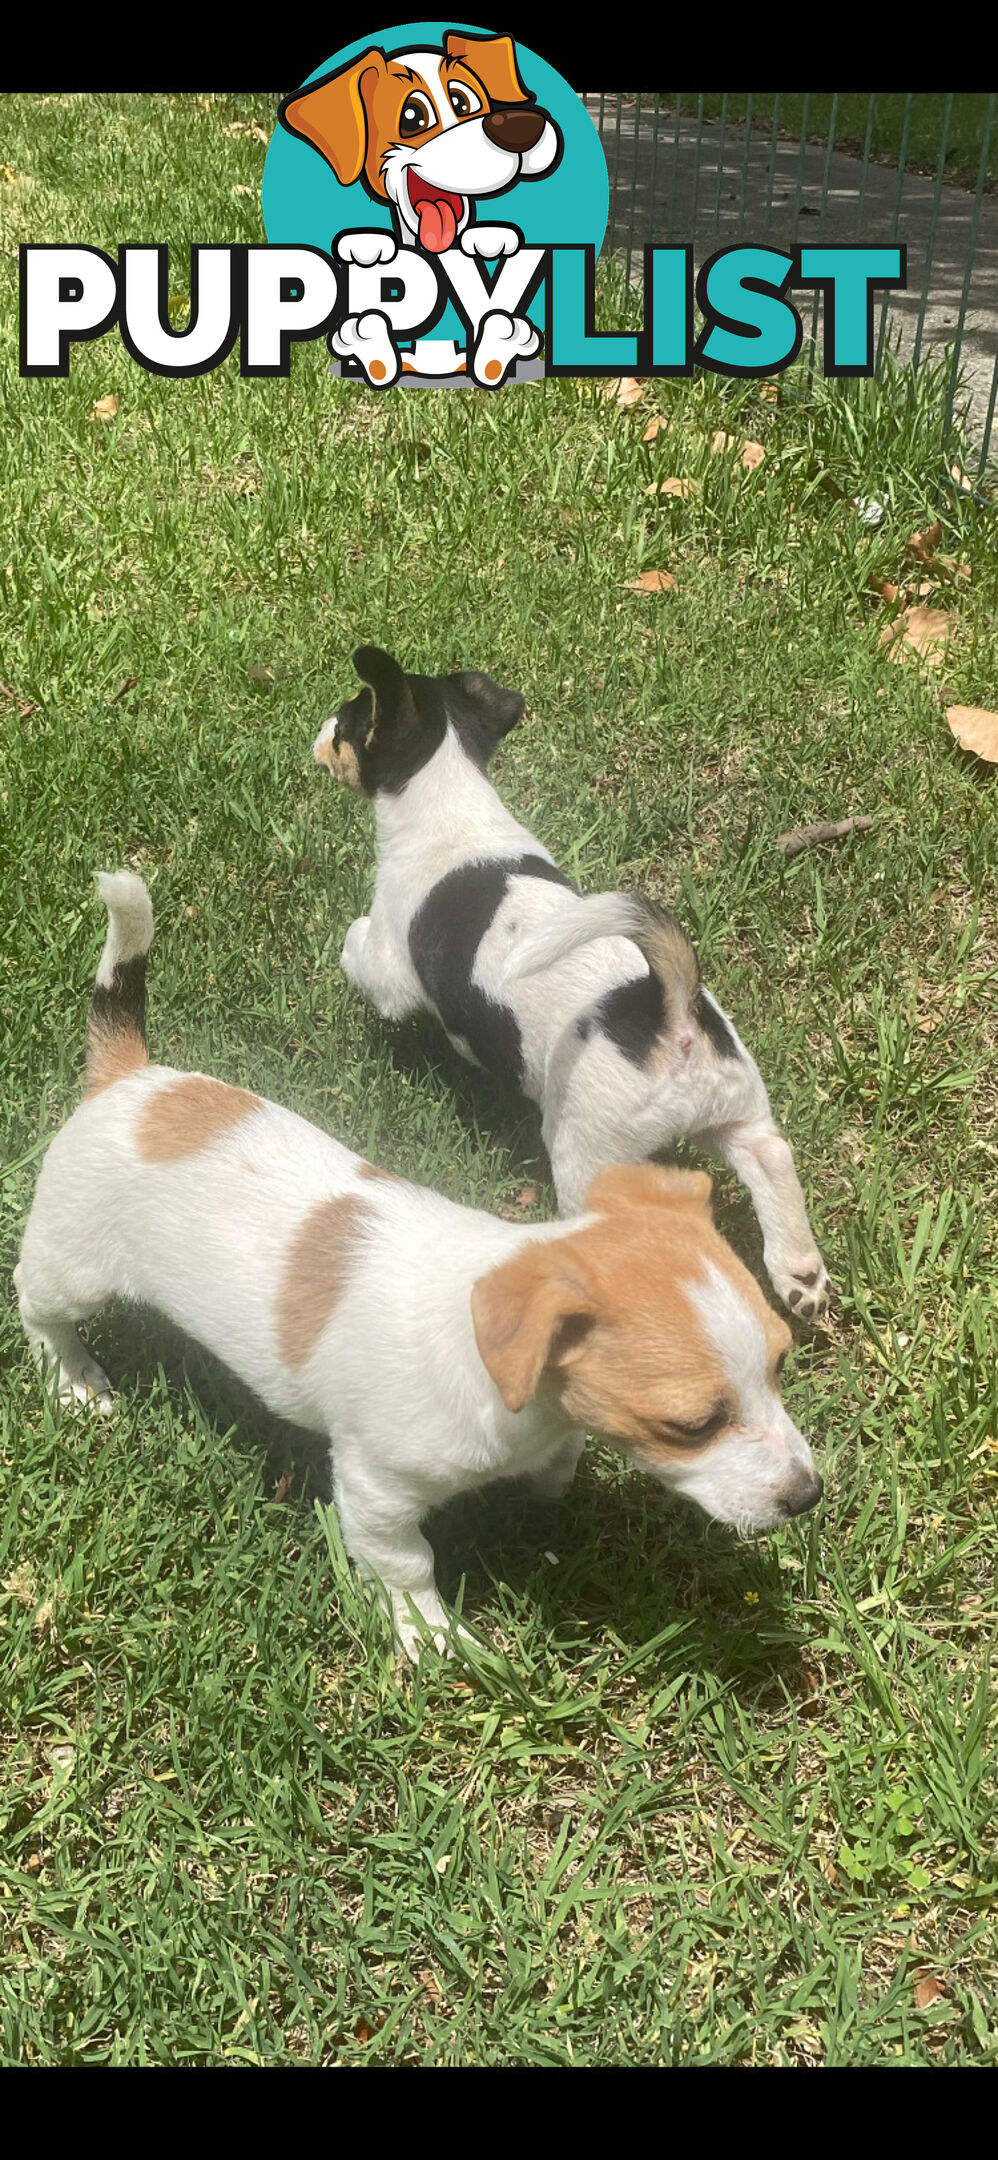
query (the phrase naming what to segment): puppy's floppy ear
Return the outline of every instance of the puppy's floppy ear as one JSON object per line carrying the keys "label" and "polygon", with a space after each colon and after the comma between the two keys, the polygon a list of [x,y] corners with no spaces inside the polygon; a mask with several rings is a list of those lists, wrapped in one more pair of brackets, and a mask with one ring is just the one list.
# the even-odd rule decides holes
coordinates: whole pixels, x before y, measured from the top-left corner
{"label": "puppy's floppy ear", "polygon": [[461,671],[447,678],[446,685],[448,707],[465,749],[484,770],[500,741],[522,720],[526,701],[521,694],[504,689],[482,672]]}
{"label": "puppy's floppy ear", "polygon": [[289,132],[313,144],[344,186],[356,182],[364,168],[368,142],[368,107],[372,87],[386,71],[385,55],[373,47],[362,56],[319,83],[307,86],[283,100],[278,116]]}
{"label": "puppy's floppy ear", "polygon": [[486,90],[490,103],[494,106],[506,106],[517,103],[532,101],[532,94],[524,88],[518,72],[514,42],[509,36],[475,36],[451,31],[446,34],[443,45],[449,58],[464,60]]}
{"label": "puppy's floppy ear", "polygon": [[650,1206],[710,1210],[712,1183],[707,1173],[675,1169],[651,1163],[614,1165],[601,1171],[594,1180],[587,1195],[586,1210],[605,1213]]}
{"label": "puppy's floppy ear", "polygon": [[409,684],[404,672],[393,656],[372,645],[365,645],[356,649],[353,655],[353,664],[361,680],[371,688],[374,694],[374,729],[378,734],[387,733],[399,723],[413,717],[415,709]]}
{"label": "puppy's floppy ear", "polygon": [[595,1299],[576,1265],[576,1256],[559,1249],[559,1242],[534,1244],[474,1283],[470,1302],[476,1342],[483,1362],[509,1411],[518,1412],[530,1401],[546,1368],[569,1366],[579,1356],[595,1312]]}

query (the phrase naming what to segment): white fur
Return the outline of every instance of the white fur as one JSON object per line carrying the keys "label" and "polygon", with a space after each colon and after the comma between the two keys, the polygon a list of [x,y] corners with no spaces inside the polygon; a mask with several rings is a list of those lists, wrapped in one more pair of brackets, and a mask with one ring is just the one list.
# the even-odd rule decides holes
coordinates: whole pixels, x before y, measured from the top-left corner
{"label": "white fur", "polygon": [[[647,973],[646,961],[627,934],[635,913],[624,895],[579,897],[561,885],[524,877],[513,882],[478,948],[473,979],[492,997],[511,1006],[522,1034],[525,1092],[540,1105],[560,1211],[580,1209],[595,1172],[613,1162],[642,1160],[690,1134],[732,1166],[751,1194],[764,1236],[764,1261],[775,1290],[803,1317],[812,1316],[827,1303],[828,1279],[815,1244],[789,1146],[774,1123],[760,1070],[724,1014],[739,1054],[722,1059],[713,1054],[701,1031],[681,1019],[647,1067],[637,1067],[598,1029],[581,1042],[577,1023],[608,989]],[[490,780],[466,754],[450,726],[440,747],[400,794],[376,796],[377,872],[372,912],[350,926],[342,952],[343,971],[386,1019],[431,1007],[409,957],[409,931],[420,904],[441,876],[467,862],[528,853],[554,859],[504,807]],[[335,725],[328,721],[316,741],[316,752]],[[467,1043],[455,1038],[455,1048],[470,1057]]]}

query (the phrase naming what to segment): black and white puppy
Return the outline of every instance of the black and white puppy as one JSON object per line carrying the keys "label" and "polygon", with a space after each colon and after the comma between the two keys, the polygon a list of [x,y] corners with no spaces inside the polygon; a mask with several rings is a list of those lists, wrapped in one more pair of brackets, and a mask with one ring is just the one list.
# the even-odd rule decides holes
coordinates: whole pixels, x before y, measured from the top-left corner
{"label": "black and white puppy", "polygon": [[363,686],[319,731],[313,754],[340,781],[373,800],[379,855],[372,911],[351,924],[342,951],[343,972],[385,1018],[398,1020],[423,1009],[435,1013],[460,1054],[514,1084],[540,1105],[560,1212],[577,1213],[598,1170],[610,1164],[642,1160],[690,1135],[733,1167],[752,1197],[764,1238],[765,1265],[777,1293],[799,1317],[814,1318],[828,1304],[828,1278],[814,1241],[790,1148],[775,1124],[759,1070],[728,1018],[702,984],[695,948],[674,918],[639,896],[612,893],[581,897],[538,840],[505,809],[486,773],[492,751],[522,716],[524,699],[473,671],[434,678],[408,675],[389,654],[367,645],[353,655]]}

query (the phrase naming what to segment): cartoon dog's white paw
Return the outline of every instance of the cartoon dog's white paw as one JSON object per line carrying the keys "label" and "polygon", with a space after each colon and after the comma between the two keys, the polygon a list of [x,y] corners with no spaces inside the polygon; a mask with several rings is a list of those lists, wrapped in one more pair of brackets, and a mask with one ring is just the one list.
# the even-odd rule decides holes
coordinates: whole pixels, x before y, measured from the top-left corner
{"label": "cartoon dog's white paw", "polygon": [[355,920],[350,926],[347,932],[341,954],[341,968],[348,980],[359,987],[363,955],[370,926],[370,917],[362,917]]}
{"label": "cartoon dog's white paw", "polygon": [[471,370],[474,380],[482,387],[496,388],[500,386],[519,357],[528,357],[538,351],[541,342],[539,333],[529,321],[494,309],[483,318],[471,358]]}
{"label": "cartoon dog's white paw", "polygon": [[514,255],[521,245],[521,236],[516,229],[495,225],[472,225],[461,234],[460,247],[465,254],[491,260]]}
{"label": "cartoon dog's white paw", "polygon": [[400,358],[391,337],[387,317],[377,311],[370,311],[360,317],[347,317],[330,336],[330,346],[341,358],[355,358],[372,387],[382,389],[392,386],[401,371]]}
{"label": "cartoon dog's white paw", "polygon": [[335,251],[339,260],[346,264],[355,264],[362,267],[372,267],[380,263],[386,264],[392,262],[398,253],[398,245],[394,235],[386,232],[366,231],[340,234]]}

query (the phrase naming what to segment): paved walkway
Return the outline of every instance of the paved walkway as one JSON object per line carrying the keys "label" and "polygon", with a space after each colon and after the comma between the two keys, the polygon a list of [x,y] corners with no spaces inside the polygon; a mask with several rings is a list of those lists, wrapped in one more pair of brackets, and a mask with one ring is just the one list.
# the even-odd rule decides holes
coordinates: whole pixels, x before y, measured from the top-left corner
{"label": "paved walkway", "polygon": [[[933,229],[934,177],[906,171],[898,200],[898,171],[857,158],[834,151],[829,168],[827,204],[822,218],[827,150],[825,144],[779,139],[771,166],[771,134],[754,126],[747,146],[744,126],[726,128],[722,145],[720,123],[703,122],[698,159],[696,118],[682,117],[676,141],[674,110],[659,111],[657,156],[650,98],[624,105],[617,139],[615,99],[606,98],[602,133],[617,213],[612,245],[617,253],[633,243],[637,268],[642,242],[677,243],[693,239],[697,266],[716,248],[742,240],[780,245],[863,240],[876,244],[907,244],[908,290],[890,299],[891,332],[903,355],[913,352],[922,293],[929,280],[921,352],[928,357],[955,337],[970,250],[974,197],[960,188],[943,186]],[[969,400],[970,429],[981,440],[998,354],[998,197],[983,197],[973,257],[961,359],[962,395]],[[590,97],[587,106],[598,125],[599,99]]]}

